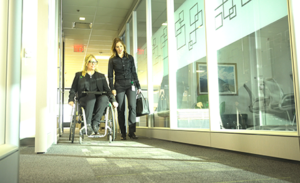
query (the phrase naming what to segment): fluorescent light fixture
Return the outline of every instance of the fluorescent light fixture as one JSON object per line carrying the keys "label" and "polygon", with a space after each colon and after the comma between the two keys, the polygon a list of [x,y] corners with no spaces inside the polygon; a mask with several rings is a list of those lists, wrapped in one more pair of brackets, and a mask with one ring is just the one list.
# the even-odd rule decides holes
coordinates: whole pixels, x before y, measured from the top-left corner
{"label": "fluorescent light fixture", "polygon": [[167,26],[167,23],[162,23],[163,26]]}
{"label": "fluorescent light fixture", "polygon": [[196,70],[196,72],[200,73],[204,72],[204,70]]}
{"label": "fluorescent light fixture", "polygon": [[111,57],[109,56],[95,56],[97,60],[98,59],[109,59]]}
{"label": "fluorescent light fixture", "polygon": [[85,17],[79,17],[79,20],[85,20]]}

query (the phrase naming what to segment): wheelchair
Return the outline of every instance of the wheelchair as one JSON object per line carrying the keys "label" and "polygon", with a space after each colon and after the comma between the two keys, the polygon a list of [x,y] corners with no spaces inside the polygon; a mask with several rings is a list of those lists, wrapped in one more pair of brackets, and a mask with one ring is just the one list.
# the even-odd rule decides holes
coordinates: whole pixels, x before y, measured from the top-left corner
{"label": "wheelchair", "polygon": [[[84,124],[84,126],[80,128],[79,133],[79,142],[81,145],[84,138],[84,137],[87,133],[87,126],[85,114],[85,111],[83,107],[80,107],[79,100],[78,102],[77,97],[75,97],[75,101],[71,113],[69,140],[73,143],[74,142],[75,134],[76,123],[81,125]],[[115,114],[115,109],[112,104],[109,101],[108,104],[100,121],[100,122],[99,126],[101,123],[105,123],[104,132],[104,134],[97,134],[88,136],[86,137],[93,138],[101,138],[106,136],[110,143],[116,139],[117,135],[117,126]],[[93,94],[102,95],[106,93],[107,92],[89,92],[85,91],[82,93],[89,94]],[[103,118],[104,115],[104,120]]]}

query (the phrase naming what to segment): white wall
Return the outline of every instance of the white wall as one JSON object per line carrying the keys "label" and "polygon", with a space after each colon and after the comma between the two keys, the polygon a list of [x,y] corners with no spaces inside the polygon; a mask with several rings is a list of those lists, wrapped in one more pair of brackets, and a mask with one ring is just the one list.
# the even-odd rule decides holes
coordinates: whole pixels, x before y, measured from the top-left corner
{"label": "white wall", "polygon": [[57,44],[57,36],[56,32],[58,27],[55,23],[55,9],[57,1],[55,0],[38,0],[38,17],[37,24],[38,22],[37,37],[37,72],[36,83],[38,87],[36,89],[36,129],[35,148],[35,152],[47,152],[47,149],[55,142],[56,132],[56,114],[57,76]]}
{"label": "white wall", "polygon": [[[1,93],[6,90],[5,100],[1,100],[1,103],[4,103],[5,107],[4,112],[4,118],[0,122],[0,134],[2,135],[0,147],[0,172],[1,182],[9,182],[13,183],[18,182],[18,173],[19,141],[19,131],[20,111],[20,107],[21,65],[21,60],[20,56],[21,52],[22,20],[22,1],[18,0],[12,0],[8,1],[1,1],[1,15],[5,18],[0,20],[2,26],[0,29],[4,28],[8,32],[0,30],[1,36],[1,47],[5,53],[1,52],[1,56],[5,56],[0,61],[2,66],[6,65],[4,77],[5,85],[1,85]],[[5,23],[8,23],[6,28]]]}
{"label": "white wall", "polygon": [[0,134],[4,134],[0,136],[0,145],[4,144],[5,124],[6,101],[6,82],[7,76],[6,67],[7,57],[6,59],[7,53],[7,36],[8,16],[8,1],[6,0],[5,1],[1,1],[0,8],[0,36],[0,75],[0,101],[2,101],[0,105]]}
{"label": "white wall", "polygon": [[38,17],[37,10],[38,0],[23,0],[23,25],[22,48],[23,52],[22,59],[22,72],[21,95],[21,110],[20,133],[20,139],[27,138],[35,137],[36,123],[36,87],[37,53],[37,15]]}
{"label": "white wall", "polygon": [[21,139],[35,137],[35,152],[46,152],[51,145],[57,141],[57,103],[57,65],[59,57],[58,56],[58,12],[58,0],[24,0],[23,31],[23,42],[22,77],[22,88],[21,93],[22,97],[21,110],[21,131],[20,129]]}

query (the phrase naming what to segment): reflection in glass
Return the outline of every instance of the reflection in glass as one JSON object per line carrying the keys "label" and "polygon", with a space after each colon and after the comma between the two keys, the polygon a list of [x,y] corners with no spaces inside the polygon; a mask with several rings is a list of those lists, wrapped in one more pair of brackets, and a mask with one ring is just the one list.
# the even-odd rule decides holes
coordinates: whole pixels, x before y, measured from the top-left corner
{"label": "reflection in glass", "polygon": [[292,66],[291,62],[288,21],[288,17],[286,16],[255,32],[240,39],[218,50],[218,64],[227,63],[233,63],[237,65],[237,72],[236,79],[229,71],[219,71],[219,79],[224,75],[230,79],[224,82],[229,84],[232,79],[238,80],[238,93],[234,95],[224,95],[220,92],[219,101],[225,103],[225,114],[221,115],[222,124],[222,128],[229,129],[263,130],[282,131],[297,131],[296,124],[294,95]]}
{"label": "reflection in glass", "polygon": [[[267,0],[225,1],[213,0],[206,3],[207,33],[208,67],[210,97],[211,113],[210,117],[212,130],[228,129],[243,130],[261,130],[284,131],[297,131],[296,124],[293,79],[293,73],[289,34],[288,8],[286,0],[271,1]],[[220,116],[214,115],[220,113]]]}

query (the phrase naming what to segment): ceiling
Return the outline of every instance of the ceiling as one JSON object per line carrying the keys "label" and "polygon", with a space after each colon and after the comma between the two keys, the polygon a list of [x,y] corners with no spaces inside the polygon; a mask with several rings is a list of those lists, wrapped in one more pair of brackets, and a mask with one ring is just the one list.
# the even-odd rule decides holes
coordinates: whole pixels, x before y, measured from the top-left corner
{"label": "ceiling", "polygon": [[[138,30],[137,34],[138,38],[138,48],[142,47],[146,42],[146,0],[66,0],[62,0],[62,17],[63,21],[62,25],[64,42],[65,44],[65,88],[70,88],[76,72],[82,70],[83,61],[86,54],[92,54],[96,56],[110,56],[111,54],[110,50],[113,39],[121,34],[124,30],[125,23],[129,21],[130,26],[132,26],[131,17],[131,12],[135,9],[137,13],[137,26]],[[152,32],[155,33],[167,19],[166,14],[166,0],[152,0]],[[98,68],[101,73],[107,74],[108,59],[97,59],[99,63]],[[73,22],[92,23],[92,28],[73,28]],[[84,52],[74,52],[74,45],[84,45]],[[175,10],[186,0],[176,0],[174,4]],[[147,70],[146,65],[138,65],[146,68],[138,68],[142,70]],[[84,21],[79,20],[79,17],[85,17]],[[141,80],[145,80],[145,78],[138,78]],[[141,77],[146,77],[146,75],[141,75]]]}
{"label": "ceiling", "polygon": [[[111,56],[110,48],[113,40],[116,36],[117,37],[131,13],[138,0],[62,0],[62,14],[63,24],[62,22],[63,35],[65,46],[65,88],[70,88],[76,72],[82,70],[83,61],[86,54],[92,54],[96,56]],[[98,66],[99,71],[106,74],[107,72],[108,59],[97,59],[99,63]],[[92,23],[92,28],[73,28],[73,22],[79,22]],[[83,52],[74,52],[74,45],[84,45],[84,49]],[[79,17],[85,17],[84,21],[79,20]]]}

